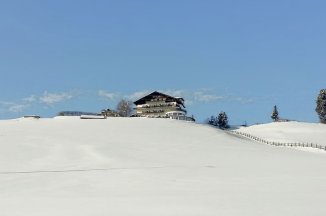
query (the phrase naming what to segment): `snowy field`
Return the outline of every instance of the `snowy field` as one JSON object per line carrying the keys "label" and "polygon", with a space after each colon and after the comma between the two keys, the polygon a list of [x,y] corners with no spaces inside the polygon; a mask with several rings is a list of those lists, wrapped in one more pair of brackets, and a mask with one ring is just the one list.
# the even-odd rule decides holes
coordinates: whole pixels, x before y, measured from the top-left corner
{"label": "snowy field", "polygon": [[[308,216],[326,216],[326,154],[322,154],[300,151],[261,144],[237,137],[211,127],[188,122],[163,119],[125,118],[109,118],[105,120],[83,120],[71,117],[50,119],[24,119],[0,121],[0,216],[7,216],[173,216]],[[290,122],[278,125],[270,124],[241,129],[263,136],[268,139],[292,140],[302,139],[315,142],[326,143],[324,126],[316,124],[300,124],[297,129]]]}

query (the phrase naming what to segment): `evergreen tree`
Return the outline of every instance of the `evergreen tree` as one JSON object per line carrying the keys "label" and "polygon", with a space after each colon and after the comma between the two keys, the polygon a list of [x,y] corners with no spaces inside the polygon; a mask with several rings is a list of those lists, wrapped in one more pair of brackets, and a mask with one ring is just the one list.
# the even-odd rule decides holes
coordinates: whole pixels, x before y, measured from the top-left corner
{"label": "evergreen tree", "polygon": [[213,125],[217,126],[216,125],[216,118],[214,116],[210,116],[212,117],[208,120],[208,124]]}
{"label": "evergreen tree", "polygon": [[319,117],[321,123],[322,123],[326,124],[326,89],[321,89],[316,101],[317,105],[316,109],[315,109]]}
{"label": "evergreen tree", "polygon": [[275,105],[272,112],[271,117],[275,122],[279,120],[279,115],[278,110],[276,105]]}
{"label": "evergreen tree", "polygon": [[219,126],[221,128],[228,128],[228,117],[225,112],[220,112],[218,116],[216,122],[218,127]]}

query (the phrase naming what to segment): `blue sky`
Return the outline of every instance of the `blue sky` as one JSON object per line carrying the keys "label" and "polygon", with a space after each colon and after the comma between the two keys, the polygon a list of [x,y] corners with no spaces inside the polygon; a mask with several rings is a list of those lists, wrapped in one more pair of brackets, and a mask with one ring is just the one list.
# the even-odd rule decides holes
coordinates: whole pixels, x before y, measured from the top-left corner
{"label": "blue sky", "polygon": [[315,100],[320,89],[326,88],[326,12],[326,2],[321,0],[276,0],[272,1],[256,0],[167,0],[163,1],[147,0],[112,1],[36,0],[27,1],[5,0],[0,2],[0,119],[6,119],[19,117],[25,114],[38,114],[45,117],[50,117],[63,110],[98,111],[107,107],[114,108],[121,98],[133,100],[145,93],[156,90],[185,97],[189,114],[193,114],[200,121],[223,110],[228,114],[232,124],[269,122],[273,105],[278,105],[280,114],[284,118],[313,122],[318,121],[315,111]]}

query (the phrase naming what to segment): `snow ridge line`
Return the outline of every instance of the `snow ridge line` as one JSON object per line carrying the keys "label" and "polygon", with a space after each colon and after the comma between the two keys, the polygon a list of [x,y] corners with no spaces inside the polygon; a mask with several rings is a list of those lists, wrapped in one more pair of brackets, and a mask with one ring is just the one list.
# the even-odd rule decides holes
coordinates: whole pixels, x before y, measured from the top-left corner
{"label": "snow ridge line", "polygon": [[326,151],[326,146],[324,146],[312,143],[298,142],[288,142],[290,143],[285,142],[269,141],[259,137],[257,137],[247,133],[230,130],[226,130],[227,133],[244,137],[257,142],[261,143],[275,146],[292,147],[298,147],[313,148],[322,150]]}

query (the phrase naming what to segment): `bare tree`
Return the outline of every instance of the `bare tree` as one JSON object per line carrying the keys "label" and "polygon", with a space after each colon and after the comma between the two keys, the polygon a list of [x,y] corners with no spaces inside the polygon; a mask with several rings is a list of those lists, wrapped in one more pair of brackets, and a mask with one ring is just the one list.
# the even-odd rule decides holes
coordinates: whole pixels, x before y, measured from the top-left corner
{"label": "bare tree", "polygon": [[120,101],[117,106],[117,112],[118,112],[120,116],[125,117],[129,117],[132,113],[133,109],[132,108],[132,102],[130,101],[124,100],[124,99]]}

